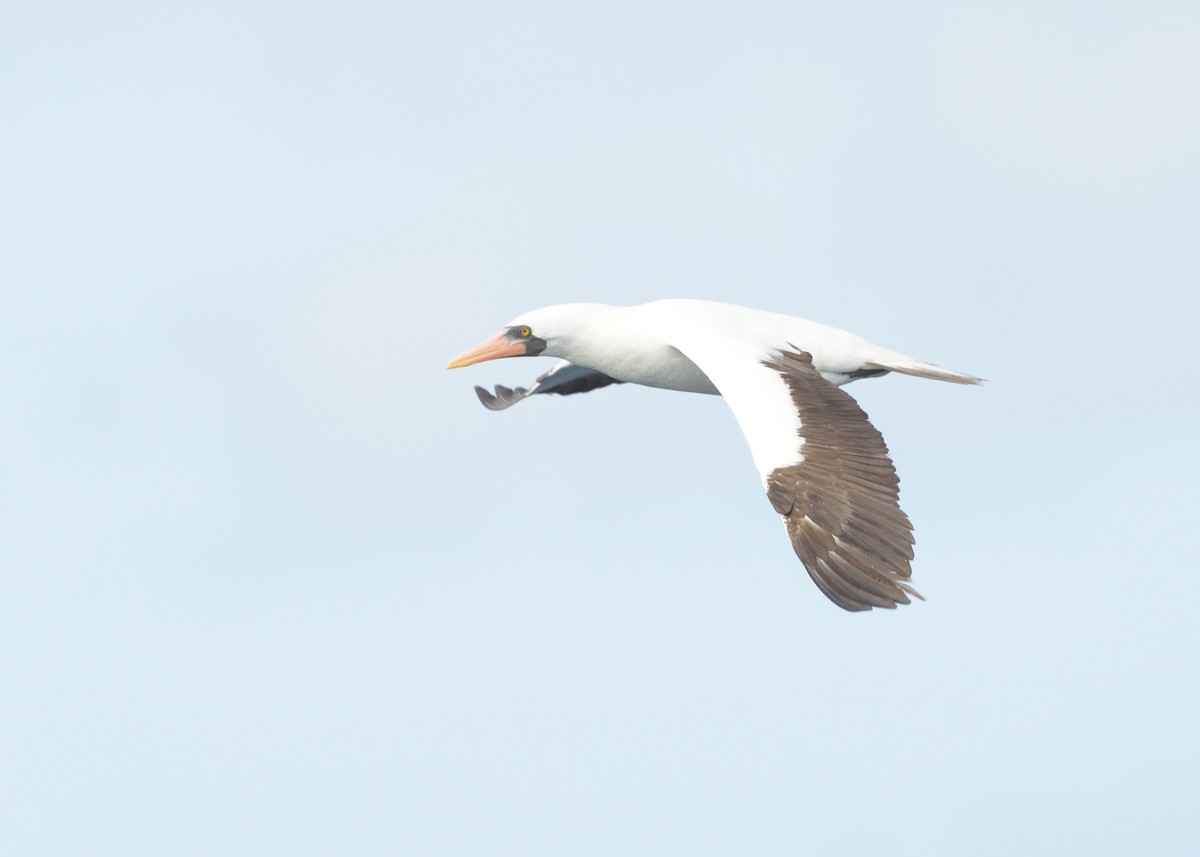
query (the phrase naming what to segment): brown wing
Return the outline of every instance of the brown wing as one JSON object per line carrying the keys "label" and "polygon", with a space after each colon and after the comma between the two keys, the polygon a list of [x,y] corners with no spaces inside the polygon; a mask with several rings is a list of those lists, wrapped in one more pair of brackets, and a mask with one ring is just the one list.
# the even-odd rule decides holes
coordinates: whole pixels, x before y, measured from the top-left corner
{"label": "brown wing", "polygon": [[899,480],[883,439],[853,398],[820,376],[813,367],[810,353],[786,352],[762,364],[779,372],[786,382],[800,416],[801,462],[774,470],[767,478],[767,494],[775,509],[784,517],[791,544],[815,583],[833,601],[846,610],[858,611],[910,602],[909,595],[922,598],[909,583],[914,542],[910,520],[899,506]]}
{"label": "brown wing", "polygon": [[531,395],[545,393],[567,395],[589,391],[613,384],[623,383],[597,371],[574,365],[564,360],[537,378],[529,388],[519,387],[513,388],[497,385],[494,394],[479,386],[475,386],[475,391],[482,404],[491,410],[501,410],[509,407]]}

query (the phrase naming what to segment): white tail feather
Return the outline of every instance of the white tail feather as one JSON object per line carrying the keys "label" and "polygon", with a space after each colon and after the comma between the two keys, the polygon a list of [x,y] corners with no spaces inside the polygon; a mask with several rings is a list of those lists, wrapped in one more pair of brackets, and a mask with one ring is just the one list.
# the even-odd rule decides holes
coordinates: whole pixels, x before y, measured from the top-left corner
{"label": "white tail feather", "polygon": [[864,368],[880,368],[907,375],[929,379],[961,384],[982,384],[984,379],[971,375],[950,370],[931,364],[915,361],[906,361],[872,362],[864,364]]}

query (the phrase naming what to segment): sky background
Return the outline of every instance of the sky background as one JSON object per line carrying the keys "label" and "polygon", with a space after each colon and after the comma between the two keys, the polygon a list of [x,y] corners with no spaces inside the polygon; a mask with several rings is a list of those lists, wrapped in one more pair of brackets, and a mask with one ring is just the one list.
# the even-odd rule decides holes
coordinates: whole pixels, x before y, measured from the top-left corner
{"label": "sky background", "polygon": [[[1200,9],[1195,3],[338,2],[65,3],[3,1],[0,19],[0,852],[16,855],[947,855],[1196,853],[1200,770],[1195,349],[1200,306]],[[550,360],[506,361],[445,373],[444,363],[526,309],[581,299],[626,304],[664,297],[714,298],[815,319],[991,382],[976,389],[892,376],[849,387],[889,441],[918,538],[914,580],[929,601],[893,612],[844,613],[821,596],[793,554],[722,400],[631,387],[533,400],[499,415],[479,407],[471,385],[528,383]]]}

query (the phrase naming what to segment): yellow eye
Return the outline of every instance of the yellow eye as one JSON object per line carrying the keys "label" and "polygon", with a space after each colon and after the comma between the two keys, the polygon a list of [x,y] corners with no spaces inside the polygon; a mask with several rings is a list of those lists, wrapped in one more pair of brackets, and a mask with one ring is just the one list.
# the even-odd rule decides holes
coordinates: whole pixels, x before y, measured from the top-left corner
{"label": "yellow eye", "polygon": [[529,337],[531,334],[531,329],[528,327],[521,327],[518,334],[522,337]]}

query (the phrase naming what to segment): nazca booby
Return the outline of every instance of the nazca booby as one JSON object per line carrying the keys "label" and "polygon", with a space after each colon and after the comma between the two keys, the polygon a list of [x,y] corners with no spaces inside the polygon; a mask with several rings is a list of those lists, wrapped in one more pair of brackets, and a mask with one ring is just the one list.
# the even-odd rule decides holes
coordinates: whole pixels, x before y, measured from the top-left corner
{"label": "nazca booby", "polygon": [[852,333],[799,318],[727,304],[696,300],[662,300],[628,308],[588,303],[552,306],[518,316],[496,335],[450,361],[448,369],[504,357],[544,355],[561,359],[527,388],[474,388],[484,406],[499,411],[537,393],[571,394],[623,383],[723,396],[745,435],[771,504],[783,518],[793,548],[817,586],[837,605],[852,612],[909,603],[909,596],[922,597],[910,584],[914,540],[910,520],[898,505],[899,481],[883,438],[853,398],[839,388],[852,381],[893,372],[962,384],[980,384],[980,378],[949,370],[879,347]]}

